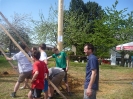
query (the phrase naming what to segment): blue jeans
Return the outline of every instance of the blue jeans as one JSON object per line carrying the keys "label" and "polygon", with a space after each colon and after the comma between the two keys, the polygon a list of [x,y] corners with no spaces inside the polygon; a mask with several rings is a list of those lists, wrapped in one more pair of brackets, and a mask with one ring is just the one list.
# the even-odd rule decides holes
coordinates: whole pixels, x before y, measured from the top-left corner
{"label": "blue jeans", "polygon": [[87,96],[86,91],[87,93],[87,89],[84,89],[84,98],[82,99],[96,99],[96,90],[92,90],[92,95],[90,96],[91,97]]}

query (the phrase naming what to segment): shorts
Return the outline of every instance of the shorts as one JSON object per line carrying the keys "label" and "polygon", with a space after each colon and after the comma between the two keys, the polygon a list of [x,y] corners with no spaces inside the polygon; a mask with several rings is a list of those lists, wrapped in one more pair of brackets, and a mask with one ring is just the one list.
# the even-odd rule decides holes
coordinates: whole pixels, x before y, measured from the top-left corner
{"label": "shorts", "polygon": [[61,82],[65,75],[65,72],[63,72],[65,71],[61,72],[55,75],[51,80],[53,84],[57,87],[59,86]]}
{"label": "shorts", "polygon": [[66,68],[62,68],[65,72],[65,76],[64,76],[63,80],[66,84],[67,80],[67,73]]}
{"label": "shorts", "polygon": [[31,79],[32,77],[32,71],[27,71],[29,72],[24,72],[19,74],[18,82],[21,83],[26,79],[24,78],[28,79]]}
{"label": "shorts", "polygon": [[43,93],[44,92],[48,91],[48,82],[45,78],[44,85]]}
{"label": "shorts", "polygon": [[35,98],[40,98],[41,97],[42,89],[31,89],[32,97]]}

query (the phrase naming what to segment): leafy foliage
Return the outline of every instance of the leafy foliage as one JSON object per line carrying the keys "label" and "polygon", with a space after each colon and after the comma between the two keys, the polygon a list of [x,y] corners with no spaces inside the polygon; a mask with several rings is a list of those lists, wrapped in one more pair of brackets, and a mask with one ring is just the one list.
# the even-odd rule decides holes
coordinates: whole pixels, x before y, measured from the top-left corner
{"label": "leafy foliage", "polygon": [[[29,36],[31,32],[30,27],[28,27],[26,23],[25,22],[25,21],[28,22],[27,19],[28,21],[28,16],[26,15],[20,15],[16,13],[13,18],[11,25],[15,28],[20,37],[28,44],[30,44],[30,37]],[[16,50],[16,46],[15,45],[10,39],[3,31],[2,29],[0,32],[1,37],[0,35],[0,40],[5,46],[5,48],[9,48],[10,52],[12,51],[10,50]],[[20,43],[21,42],[14,32],[13,32],[12,28],[8,26],[8,25],[3,23],[3,24],[6,29],[12,36],[16,41],[18,43]]]}

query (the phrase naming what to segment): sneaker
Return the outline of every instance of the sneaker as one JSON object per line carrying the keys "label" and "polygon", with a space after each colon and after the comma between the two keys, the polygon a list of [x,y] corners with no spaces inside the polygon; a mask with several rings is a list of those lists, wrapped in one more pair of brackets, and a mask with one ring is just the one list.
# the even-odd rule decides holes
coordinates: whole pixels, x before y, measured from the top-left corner
{"label": "sneaker", "polygon": [[25,87],[23,86],[19,88],[20,90],[25,89]]}
{"label": "sneaker", "polygon": [[15,98],[16,96],[16,92],[12,92],[14,93],[11,93],[11,97]]}

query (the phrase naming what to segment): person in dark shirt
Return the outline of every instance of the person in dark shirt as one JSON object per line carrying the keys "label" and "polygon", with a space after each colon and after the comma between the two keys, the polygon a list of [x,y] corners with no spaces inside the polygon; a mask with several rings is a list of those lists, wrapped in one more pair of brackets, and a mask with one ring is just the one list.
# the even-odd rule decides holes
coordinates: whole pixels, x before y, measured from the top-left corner
{"label": "person in dark shirt", "polygon": [[99,79],[99,66],[97,57],[94,55],[93,56],[94,46],[91,44],[87,44],[84,46],[84,51],[86,56],[87,54],[87,58],[86,73],[84,87],[84,98],[82,99],[96,99],[96,93],[98,89],[99,85],[98,87]]}

